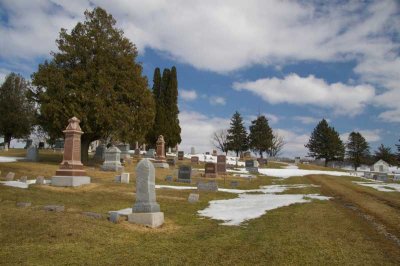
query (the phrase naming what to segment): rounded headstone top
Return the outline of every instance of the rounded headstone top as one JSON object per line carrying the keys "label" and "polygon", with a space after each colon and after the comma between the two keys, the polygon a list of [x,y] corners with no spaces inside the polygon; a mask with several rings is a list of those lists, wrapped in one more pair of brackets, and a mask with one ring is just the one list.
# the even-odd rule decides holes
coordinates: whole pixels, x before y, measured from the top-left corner
{"label": "rounded headstone top", "polygon": [[139,173],[145,175],[155,171],[154,166],[151,161],[147,158],[145,158],[141,160],[136,167],[136,171],[138,175],[139,176],[140,176]]}
{"label": "rounded headstone top", "polygon": [[121,150],[117,147],[113,145],[114,146],[109,147],[107,150],[108,153],[121,153]]}

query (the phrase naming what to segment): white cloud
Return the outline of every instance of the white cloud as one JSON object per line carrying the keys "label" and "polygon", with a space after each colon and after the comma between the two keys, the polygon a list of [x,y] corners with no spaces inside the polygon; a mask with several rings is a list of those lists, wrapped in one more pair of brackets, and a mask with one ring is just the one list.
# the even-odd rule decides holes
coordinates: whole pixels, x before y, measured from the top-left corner
{"label": "white cloud", "polygon": [[[321,118],[319,118],[307,116],[295,116],[294,115],[293,120],[301,122],[303,124],[316,124],[323,119]],[[331,121],[328,119],[324,119],[328,122]]]}
{"label": "white cloud", "polygon": [[210,96],[209,99],[209,103],[212,105],[225,105],[226,103],[226,99],[222,97],[218,96]]}
{"label": "white cloud", "polygon": [[278,135],[283,136],[285,143],[282,153],[283,156],[291,157],[295,157],[299,156],[303,157],[307,155],[307,149],[304,145],[308,142],[310,135],[304,134],[298,134],[290,130],[286,129],[281,129],[277,128],[279,129],[274,129],[274,130]]}
{"label": "white cloud", "polygon": [[341,83],[336,83],[328,84],[323,79],[319,79],[311,75],[307,77],[301,77],[296,74],[290,74],[282,79],[274,78],[269,78],[259,79],[255,81],[241,82],[234,82],[233,87],[237,91],[247,90],[259,96],[265,101],[272,104],[287,103],[301,105],[312,105],[320,107],[333,109],[336,114],[352,116],[361,113],[367,104],[371,101],[375,94],[374,88],[369,85],[360,85],[354,86]]}
{"label": "white cloud", "polygon": [[[377,142],[381,140],[382,139],[381,136],[382,130],[378,129],[370,130],[363,130],[355,129],[354,131],[358,132],[365,138],[367,142]],[[352,132],[347,132],[342,134],[340,136],[341,140],[346,143],[348,140],[349,134]]]}
{"label": "white cloud", "polygon": [[228,129],[230,120],[228,118],[216,117],[209,117],[201,113],[195,112],[182,111],[179,115],[180,124],[182,129],[181,138],[182,136],[182,142],[179,148],[189,152],[191,147],[195,147],[197,152],[202,152],[211,151],[215,149],[211,144],[211,138],[214,131],[221,129]]}
{"label": "white cloud", "polygon": [[180,95],[183,100],[187,101],[191,101],[196,100],[198,96],[195,90],[182,90],[184,89],[180,90]]}

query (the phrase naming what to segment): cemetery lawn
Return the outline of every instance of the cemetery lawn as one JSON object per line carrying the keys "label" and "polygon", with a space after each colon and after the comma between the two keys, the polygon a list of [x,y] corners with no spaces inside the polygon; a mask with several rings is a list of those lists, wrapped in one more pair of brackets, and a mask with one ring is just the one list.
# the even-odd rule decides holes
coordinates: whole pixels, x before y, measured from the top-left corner
{"label": "cemetery lawn", "polygon": [[[117,184],[113,182],[115,173],[98,171],[98,164],[92,163],[85,169],[92,180],[92,184],[78,188],[60,188],[31,185],[27,190],[0,185],[0,265],[68,265],[72,264],[101,265],[264,265],[310,264],[315,265],[400,265],[400,247],[390,236],[400,237],[400,192],[382,192],[352,183],[361,179],[354,177],[339,177],[316,175],[283,179],[261,176],[251,181],[232,177],[218,178],[219,186],[228,188],[231,180],[239,180],[239,189],[257,188],[261,185],[280,184],[315,184],[321,187],[293,188],[283,193],[316,193],[334,198],[328,201],[315,200],[310,203],[292,205],[269,211],[264,215],[239,226],[221,226],[221,222],[200,217],[196,212],[207,207],[210,200],[236,198],[237,194],[206,192],[200,192],[200,202],[191,204],[186,201],[192,190],[157,189],[157,200],[165,216],[165,224],[159,229],[150,229],[123,221],[115,225],[106,219],[108,211],[131,207],[134,202],[135,180],[134,171],[135,163],[127,166],[126,170],[131,173],[131,184]],[[61,159],[61,154],[48,151],[40,151],[40,163],[25,162],[1,163],[0,167],[2,179],[10,171],[16,172],[16,178],[26,174],[30,179],[42,174],[48,179],[54,174]],[[179,183],[167,183],[164,179],[165,175],[174,173],[173,169],[156,169],[157,184],[186,185]],[[65,211],[59,213],[42,211],[43,206],[51,204],[65,205]],[[94,219],[81,214],[85,211],[103,214],[103,219]],[[16,207],[16,202],[31,202],[33,206],[25,208]],[[20,152],[20,156],[24,156],[23,151],[9,151],[13,153]],[[201,177],[195,176],[191,186]]]}

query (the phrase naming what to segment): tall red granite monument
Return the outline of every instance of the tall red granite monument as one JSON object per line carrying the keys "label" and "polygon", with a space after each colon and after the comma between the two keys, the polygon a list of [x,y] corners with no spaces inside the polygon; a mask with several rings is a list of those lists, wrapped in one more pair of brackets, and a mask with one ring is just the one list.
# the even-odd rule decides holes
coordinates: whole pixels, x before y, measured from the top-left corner
{"label": "tall red granite monument", "polygon": [[169,168],[169,166],[167,162],[166,163],[165,150],[165,141],[163,136],[161,135],[160,135],[156,143],[156,147],[157,147],[156,151],[156,155],[154,163],[154,167],[159,168]]}
{"label": "tall red granite monument", "polygon": [[90,183],[91,179],[87,176],[85,171],[81,162],[81,136],[83,133],[79,125],[80,121],[78,118],[74,117],[68,120],[69,123],[67,127],[63,132],[65,136],[63,159],[58,170],[56,171],[56,175],[52,177],[52,185],[55,186],[67,187],[72,186],[78,186]]}

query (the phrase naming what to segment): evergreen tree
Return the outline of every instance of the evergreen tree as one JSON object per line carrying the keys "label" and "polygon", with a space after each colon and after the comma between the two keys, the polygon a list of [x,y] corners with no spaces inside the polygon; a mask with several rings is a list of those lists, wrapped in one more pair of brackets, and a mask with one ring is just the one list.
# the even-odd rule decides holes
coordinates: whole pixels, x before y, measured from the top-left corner
{"label": "evergreen tree", "polygon": [[[400,143],[399,144],[396,144],[397,150],[396,156],[397,158],[398,165],[400,165]],[[400,140],[399,138],[399,143],[400,141]]]}
{"label": "evergreen tree", "polygon": [[376,161],[381,160],[383,160],[391,165],[396,165],[396,158],[395,154],[392,153],[391,148],[382,144],[381,144],[375,152],[374,156]]}
{"label": "evergreen tree", "polygon": [[345,151],[345,147],[338,134],[333,127],[330,127],[325,119],[322,119],[313,131],[309,140],[308,144],[304,145],[309,149],[309,156],[318,159],[325,159],[325,165],[326,167],[329,161],[338,160],[343,160]]}
{"label": "evergreen tree", "polygon": [[66,127],[68,119],[75,116],[80,119],[83,132],[81,149],[83,161],[87,161],[89,144],[93,141],[111,136],[121,141],[132,143],[137,140],[142,140],[154,123],[154,101],[148,88],[147,79],[142,74],[142,66],[136,60],[138,53],[135,45],[123,36],[123,32],[115,27],[116,20],[103,9],[98,7],[91,11],[85,11],[85,21],[77,23],[69,35],[66,29],[61,29],[60,35],[57,41],[58,51],[52,53],[52,61],[40,64],[37,72],[32,75],[33,83],[37,89],[32,92],[32,96],[40,106],[39,123],[52,138],[63,136],[62,132]]}
{"label": "evergreen tree", "polygon": [[269,125],[268,122],[267,118],[263,115],[257,117],[257,119],[253,120],[249,128],[250,129],[249,138],[249,146],[253,151],[258,152],[261,158],[263,158],[263,153],[269,151],[272,145],[273,135],[272,130]]}
{"label": "evergreen tree", "polygon": [[11,139],[16,138],[26,138],[30,133],[34,124],[35,118],[35,111],[34,104],[27,99],[28,88],[28,84],[23,77],[14,73],[10,73],[6,78],[0,89],[0,135],[3,135],[5,144],[9,147]]}
{"label": "evergreen tree", "polygon": [[238,157],[240,152],[245,151],[248,149],[248,142],[247,133],[243,123],[243,120],[240,114],[236,111],[232,118],[230,123],[230,127],[228,130],[228,134],[227,138],[229,150],[233,151],[235,152],[237,157]]}
{"label": "evergreen tree", "polygon": [[346,145],[347,149],[347,155],[351,163],[352,162],[356,171],[359,166],[360,166],[362,162],[365,162],[369,155],[369,146],[367,142],[363,136],[358,132],[351,132],[349,136],[348,141]]}

